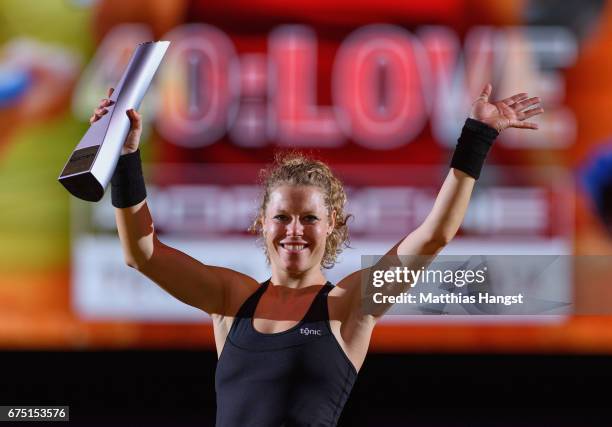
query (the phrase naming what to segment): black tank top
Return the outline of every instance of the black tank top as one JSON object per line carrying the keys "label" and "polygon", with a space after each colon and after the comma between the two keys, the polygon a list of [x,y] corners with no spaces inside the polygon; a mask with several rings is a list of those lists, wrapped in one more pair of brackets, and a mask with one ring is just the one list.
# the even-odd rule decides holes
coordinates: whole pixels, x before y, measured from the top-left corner
{"label": "black tank top", "polygon": [[357,372],[333,335],[329,324],[327,296],[333,285],[326,283],[317,294],[305,316],[298,324],[286,331],[269,334],[260,333],[253,327],[253,317],[258,302],[269,285],[268,279],[242,305],[233,322],[218,362],[215,377],[217,400],[216,427],[258,427],[335,426],[357,376]]}

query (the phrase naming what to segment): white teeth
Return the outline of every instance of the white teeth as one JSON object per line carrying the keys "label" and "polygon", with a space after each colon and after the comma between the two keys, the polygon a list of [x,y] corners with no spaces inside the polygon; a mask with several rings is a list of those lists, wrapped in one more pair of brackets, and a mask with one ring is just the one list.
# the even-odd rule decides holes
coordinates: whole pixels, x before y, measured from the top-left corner
{"label": "white teeth", "polygon": [[303,249],[304,247],[304,245],[293,245],[285,244],[284,246],[287,250],[294,251],[299,251]]}

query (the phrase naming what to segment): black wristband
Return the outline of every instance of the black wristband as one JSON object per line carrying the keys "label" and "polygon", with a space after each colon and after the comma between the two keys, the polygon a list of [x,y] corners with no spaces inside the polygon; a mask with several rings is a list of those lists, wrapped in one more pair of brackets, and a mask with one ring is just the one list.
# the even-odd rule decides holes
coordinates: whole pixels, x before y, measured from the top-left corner
{"label": "black wristband", "polygon": [[146,198],[146,190],[143,176],[140,155],[140,150],[120,156],[114,173],[111,180],[111,197],[113,206],[117,208],[127,208],[138,204]]}
{"label": "black wristband", "polygon": [[468,117],[464,125],[453,155],[450,166],[453,168],[460,170],[478,180],[487,154],[499,132],[486,124]]}

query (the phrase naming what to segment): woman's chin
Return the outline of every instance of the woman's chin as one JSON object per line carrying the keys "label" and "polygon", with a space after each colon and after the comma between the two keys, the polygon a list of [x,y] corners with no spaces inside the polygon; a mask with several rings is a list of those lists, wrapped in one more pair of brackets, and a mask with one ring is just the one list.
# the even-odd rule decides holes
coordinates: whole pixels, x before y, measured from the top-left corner
{"label": "woman's chin", "polygon": [[293,275],[299,275],[305,272],[307,269],[306,267],[300,264],[291,263],[289,264],[285,264],[284,267],[285,271]]}
{"label": "woman's chin", "polygon": [[293,270],[303,268],[307,265],[307,260],[305,257],[298,255],[298,256],[289,254],[291,255],[281,254],[285,256],[279,256],[279,260],[284,269],[289,270]]}
{"label": "woman's chin", "polygon": [[298,260],[291,260],[293,261],[285,262],[281,265],[285,272],[294,277],[301,276],[309,271],[314,267],[310,263],[304,262],[306,260],[299,260],[302,262],[295,262]]}
{"label": "woman's chin", "polygon": [[281,269],[292,276],[298,276],[302,275],[310,270],[315,266],[316,266],[316,262],[310,257],[299,256],[299,257],[294,256],[290,256],[284,257],[282,256],[277,258],[278,263],[275,264]]}

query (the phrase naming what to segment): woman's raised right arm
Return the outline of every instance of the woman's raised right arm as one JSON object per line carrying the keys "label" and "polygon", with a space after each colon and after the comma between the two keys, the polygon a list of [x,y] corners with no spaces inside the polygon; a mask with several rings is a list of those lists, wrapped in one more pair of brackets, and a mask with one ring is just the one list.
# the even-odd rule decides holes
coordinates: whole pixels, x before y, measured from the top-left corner
{"label": "woman's raised right arm", "polygon": [[[140,167],[138,148],[141,131],[141,116],[134,110],[129,110],[127,114],[131,123],[130,130],[122,150],[122,155],[112,181],[116,223],[126,264],[142,273],[176,298],[187,304],[201,309],[209,314],[232,315],[241,301],[257,287],[257,283],[254,279],[230,269],[206,265],[184,253],[162,243],[156,235],[154,224],[145,199],[143,182],[141,190],[135,191],[130,180],[135,180],[134,167]],[[104,98],[89,121],[93,123],[108,112],[105,107],[112,105],[112,101]],[[113,94],[110,88],[108,96]],[[125,188],[126,184],[133,188]],[[133,204],[129,202],[135,197]]]}
{"label": "woman's raised right arm", "polygon": [[[236,305],[233,300],[241,299],[236,293],[243,289],[252,292],[257,284],[254,279],[230,269],[206,265],[184,253],[161,242],[157,237],[152,218],[145,200],[136,205],[126,208],[115,208],[116,223],[126,264],[142,273],[180,301],[203,310],[210,314],[233,315]],[[234,291],[234,296],[229,292]]]}

